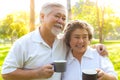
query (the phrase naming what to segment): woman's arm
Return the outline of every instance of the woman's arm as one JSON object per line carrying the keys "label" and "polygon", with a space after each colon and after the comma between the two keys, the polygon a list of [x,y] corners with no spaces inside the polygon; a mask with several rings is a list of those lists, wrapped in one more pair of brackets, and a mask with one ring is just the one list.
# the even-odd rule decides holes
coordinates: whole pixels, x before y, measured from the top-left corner
{"label": "woman's arm", "polygon": [[99,80],[117,80],[116,76],[115,76],[111,74],[107,73],[100,69],[97,69],[98,79]]}

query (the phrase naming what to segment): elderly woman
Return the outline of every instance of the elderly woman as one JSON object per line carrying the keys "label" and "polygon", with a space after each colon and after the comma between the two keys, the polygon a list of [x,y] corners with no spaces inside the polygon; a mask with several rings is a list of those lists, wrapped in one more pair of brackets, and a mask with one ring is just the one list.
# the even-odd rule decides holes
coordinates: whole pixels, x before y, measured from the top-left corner
{"label": "elderly woman", "polygon": [[117,80],[117,75],[114,70],[114,68],[111,62],[108,58],[109,57],[105,57],[98,55],[100,54],[96,51],[97,50],[90,47],[89,46],[90,43],[93,36],[93,27],[92,27],[87,23],[83,21],[75,20],[76,21],[71,21],[67,26],[65,31],[65,35],[64,39],[66,44],[69,48],[69,50],[67,58],[67,69],[65,73],[64,72],[62,80],[82,80],[82,70],[87,69],[95,69],[97,72],[98,76],[98,80]]}

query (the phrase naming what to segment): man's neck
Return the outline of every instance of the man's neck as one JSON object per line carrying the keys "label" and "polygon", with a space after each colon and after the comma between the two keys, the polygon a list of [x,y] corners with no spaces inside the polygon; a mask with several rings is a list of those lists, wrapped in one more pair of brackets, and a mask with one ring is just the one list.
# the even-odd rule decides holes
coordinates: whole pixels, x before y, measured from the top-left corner
{"label": "man's neck", "polygon": [[57,36],[55,36],[50,32],[41,28],[39,28],[40,34],[44,41],[45,41],[51,48],[53,44],[56,37]]}

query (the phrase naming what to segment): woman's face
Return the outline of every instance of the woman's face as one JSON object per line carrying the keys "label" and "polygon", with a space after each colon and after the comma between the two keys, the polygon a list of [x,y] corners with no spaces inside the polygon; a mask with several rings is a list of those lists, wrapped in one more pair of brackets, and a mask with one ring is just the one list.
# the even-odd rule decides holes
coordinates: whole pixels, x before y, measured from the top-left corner
{"label": "woman's face", "polygon": [[70,42],[70,46],[74,54],[75,53],[84,53],[86,50],[89,43],[90,43],[87,30],[83,29],[76,29],[71,33]]}

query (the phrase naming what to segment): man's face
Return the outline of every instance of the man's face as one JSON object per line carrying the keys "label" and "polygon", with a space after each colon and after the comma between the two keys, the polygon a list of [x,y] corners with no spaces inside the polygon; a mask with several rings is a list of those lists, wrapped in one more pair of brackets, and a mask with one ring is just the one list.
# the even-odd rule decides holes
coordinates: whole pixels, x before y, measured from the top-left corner
{"label": "man's face", "polygon": [[88,34],[87,30],[83,29],[78,29],[74,30],[71,34],[70,41],[70,46],[74,54],[75,53],[84,53],[85,52],[90,41],[89,40]]}
{"label": "man's face", "polygon": [[63,31],[65,25],[66,19],[66,13],[64,9],[62,8],[56,8],[54,7],[50,12],[50,13],[44,15],[43,20],[43,25],[42,26],[46,28],[46,30],[51,32],[52,34],[56,36]]}

